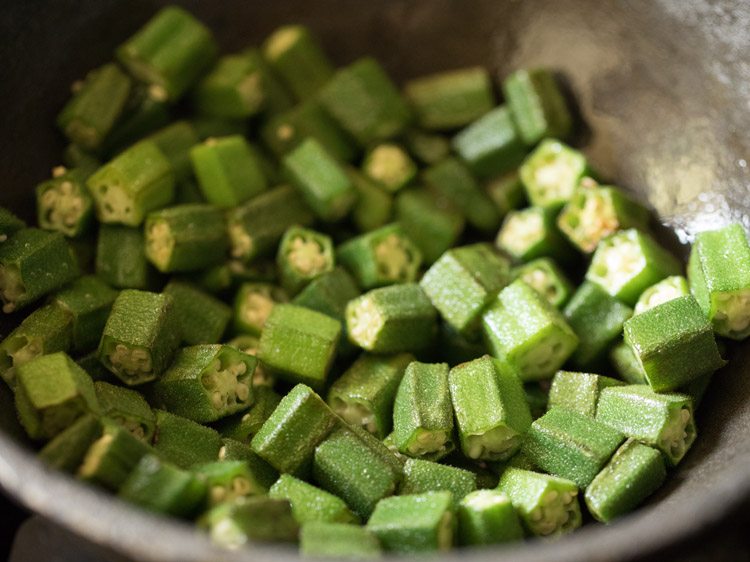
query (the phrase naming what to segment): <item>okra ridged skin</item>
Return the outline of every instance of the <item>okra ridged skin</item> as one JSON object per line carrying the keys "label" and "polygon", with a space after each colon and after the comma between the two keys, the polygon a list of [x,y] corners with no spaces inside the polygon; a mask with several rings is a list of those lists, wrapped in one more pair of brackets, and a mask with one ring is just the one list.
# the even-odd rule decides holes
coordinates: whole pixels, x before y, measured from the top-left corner
{"label": "okra ridged skin", "polygon": [[193,177],[190,156],[190,149],[199,143],[200,139],[197,132],[191,123],[186,120],[179,120],[148,135],[147,139],[151,141],[160,149],[171,165],[175,176],[176,184],[192,183]]}
{"label": "okra ridged skin", "polygon": [[574,286],[554,260],[550,258],[543,257],[531,261],[526,264],[517,267],[511,270],[511,275],[514,280],[519,278],[546,298],[554,307],[561,309],[566,305],[575,290]]}
{"label": "okra ridged skin", "polygon": [[85,182],[91,172],[80,168],[66,170],[60,175],[55,175],[50,179],[37,185],[36,190],[37,222],[41,228],[60,232],[67,237],[74,238],[83,235],[90,228],[94,213],[94,204]]}
{"label": "okra ridged skin", "polygon": [[[225,459],[198,465],[191,469],[193,473],[205,479],[209,491],[207,500],[210,507],[248,497],[265,495],[274,479],[274,471],[271,467],[266,465],[266,470],[257,470],[257,464],[253,468],[250,463],[242,460],[228,460]],[[258,464],[264,461],[257,459]]]}
{"label": "okra ridged skin", "polygon": [[72,424],[49,441],[38,453],[38,458],[49,467],[73,474],[78,468],[92,443],[102,435],[102,423],[100,417],[94,414],[85,414],[79,418]]}
{"label": "okra ridged skin", "polygon": [[293,298],[292,304],[304,307],[319,312],[336,319],[344,323],[346,304],[360,295],[360,290],[351,275],[343,267],[337,266],[332,270],[321,275],[313,280]]}
{"label": "okra ridged skin", "polygon": [[204,514],[198,522],[199,526],[207,529],[211,540],[215,545],[229,549],[238,549],[250,542],[293,542],[297,540],[300,528],[292,516],[290,504],[285,500],[272,499],[265,496],[254,496],[221,503]]}
{"label": "okra ridged skin", "polygon": [[409,458],[404,463],[404,474],[399,491],[399,495],[408,495],[439,491],[446,491],[451,492],[454,508],[458,507],[459,502],[468,494],[477,489],[477,477],[473,472],[460,468],[421,459]]}
{"label": "okra ridged skin", "polygon": [[95,273],[103,280],[113,287],[119,289],[135,289],[146,290],[156,285],[157,273],[146,257],[145,248],[145,237],[142,229],[122,225],[106,224],[101,224],[98,233],[95,263]]}
{"label": "okra ridged skin", "polygon": [[266,96],[263,73],[257,66],[253,57],[244,52],[221,57],[211,71],[202,78],[195,87],[191,96],[192,105],[200,114],[217,118],[234,119],[244,119],[259,113],[264,107],[266,100]]}
{"label": "okra ridged skin", "polygon": [[436,164],[448,156],[451,151],[451,147],[450,140],[442,134],[425,131],[415,127],[411,127],[402,134],[401,139],[411,155],[418,160],[421,164],[428,165]]}
{"label": "okra ridged skin", "polygon": [[95,381],[94,386],[102,417],[109,419],[123,427],[136,437],[146,443],[151,443],[155,430],[155,415],[143,396],[135,390],[101,381]]}
{"label": "okra ridged skin", "polygon": [[381,548],[378,540],[374,534],[364,527],[352,524],[338,523],[313,522],[302,526],[300,536],[300,553],[303,557],[318,558],[371,559],[381,558]]}
{"label": "okra ridged skin", "polygon": [[555,374],[549,392],[549,409],[560,407],[566,408],[592,418],[596,416],[598,402],[601,391],[608,387],[624,385],[623,381],[601,375],[589,373],[565,371],[560,370]]}
{"label": "okra ridged skin", "polygon": [[157,408],[155,412],[156,418],[156,432],[154,437],[153,446],[160,458],[183,469],[188,469],[198,464],[209,462],[216,460],[222,447],[222,441],[220,435],[214,430],[188,419]]}
{"label": "okra ridged skin", "polygon": [[466,495],[459,504],[457,511],[459,539],[459,543],[464,546],[479,545],[488,545],[523,540],[524,534],[518,516],[509,498],[503,493],[497,490],[477,490]]}
{"label": "okra ridged skin", "polygon": [[609,360],[616,373],[621,379],[629,384],[648,384],[644,369],[631,347],[622,339],[621,339],[611,347],[609,354]]}
{"label": "okra ridged skin", "polygon": [[527,202],[525,190],[520,178],[517,170],[490,178],[483,182],[482,187],[495,206],[502,219],[509,212],[523,207]]}
{"label": "okra ridged skin", "polygon": [[354,524],[359,523],[359,517],[352,512],[344,501],[339,497],[289,474],[282,474],[271,487],[268,493],[271,498],[288,500],[291,505],[292,513],[294,517],[300,525],[316,522],[323,523],[331,523]]}
{"label": "okra ridged skin", "polygon": [[183,342],[189,345],[208,344],[218,343],[222,338],[232,317],[232,309],[222,301],[215,297],[204,292],[192,285],[179,281],[171,281],[163,290],[164,294],[171,295],[174,305],[174,313],[180,328]]}

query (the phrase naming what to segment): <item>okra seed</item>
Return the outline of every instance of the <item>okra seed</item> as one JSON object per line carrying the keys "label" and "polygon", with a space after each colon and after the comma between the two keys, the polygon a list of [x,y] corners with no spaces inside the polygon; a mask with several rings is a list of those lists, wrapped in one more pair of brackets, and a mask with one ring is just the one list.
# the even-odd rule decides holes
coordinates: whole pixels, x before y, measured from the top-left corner
{"label": "okra seed", "polygon": [[299,236],[292,241],[290,251],[288,255],[289,263],[295,267],[301,274],[308,276],[321,272],[326,268],[328,262],[326,258],[323,254],[323,248],[315,241],[310,239],[306,240]]}
{"label": "okra seed", "polygon": [[390,234],[376,245],[375,250],[375,256],[378,264],[378,268],[388,279],[397,280],[405,279],[408,273],[409,266],[412,261],[408,251],[403,242],[402,238],[395,234]]}
{"label": "okra seed", "polygon": [[226,490],[223,486],[218,485],[211,487],[210,493],[211,501],[213,504],[219,503],[225,499],[227,494]]}
{"label": "okra seed", "polygon": [[244,477],[239,476],[232,479],[232,489],[235,494],[243,496],[249,494],[252,489],[251,483],[248,479]]}
{"label": "okra seed", "polygon": [[231,255],[235,258],[242,258],[249,255],[253,250],[253,240],[242,227],[241,225],[231,225],[228,230],[232,248],[231,249]]}
{"label": "okra seed", "polygon": [[238,399],[243,402],[247,400],[249,396],[249,388],[246,384],[238,383],[236,387],[236,394]]}
{"label": "okra seed", "polygon": [[52,177],[54,178],[58,178],[62,176],[67,172],[67,168],[64,166],[60,165],[52,168]]}

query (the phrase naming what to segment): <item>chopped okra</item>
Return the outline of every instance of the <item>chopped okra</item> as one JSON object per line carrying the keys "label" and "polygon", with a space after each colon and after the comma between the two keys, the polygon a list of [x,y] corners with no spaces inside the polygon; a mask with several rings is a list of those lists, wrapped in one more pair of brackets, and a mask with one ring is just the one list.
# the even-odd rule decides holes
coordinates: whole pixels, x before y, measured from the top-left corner
{"label": "chopped okra", "polygon": [[366,528],[353,524],[317,522],[313,522],[303,526],[300,535],[300,554],[304,557],[334,559],[375,559],[381,557],[381,549],[380,544],[376,536]]}
{"label": "chopped okra", "polygon": [[574,291],[573,284],[552,258],[538,258],[515,268],[511,272],[514,279],[520,279],[547,299],[556,308],[560,309],[567,303]]}
{"label": "chopped okra", "polygon": [[288,500],[291,505],[292,513],[294,517],[301,526],[314,522],[352,524],[358,523],[359,519],[341,498],[333,494],[288,474],[282,474],[272,486],[268,493],[271,498]]}
{"label": "chopped okra", "polygon": [[403,148],[393,143],[384,143],[372,148],[363,161],[362,167],[363,173],[390,192],[396,192],[403,188],[416,177],[418,170],[417,166]]}
{"label": "chopped okra", "polygon": [[558,210],[573,198],[580,181],[589,172],[585,156],[581,153],[561,142],[551,139],[547,139],[542,142],[527,158],[518,170],[531,205]]}
{"label": "chopped okra", "polygon": [[40,226],[47,230],[57,231],[69,237],[76,237],[84,233],[90,225],[93,217],[93,200],[86,187],[85,182],[89,175],[88,171],[80,168],[75,168],[70,170],[65,170],[63,174],[41,183],[36,187],[37,205],[37,219]]}
{"label": "chopped okra", "polygon": [[665,302],[681,297],[691,295],[687,278],[678,275],[668,277],[660,281],[643,291],[634,308],[634,314],[638,314],[646,311]]}
{"label": "chopped okra", "polygon": [[460,468],[422,459],[408,458],[404,464],[404,474],[399,493],[401,495],[418,494],[436,491],[446,491],[451,492],[454,507],[458,506],[459,502],[468,494],[477,489],[477,477],[473,472]]}
{"label": "chopped okra", "polygon": [[102,416],[117,423],[137,438],[147,443],[151,443],[155,430],[155,415],[143,396],[137,391],[101,381],[95,381],[94,387]]}
{"label": "chopped okra", "polygon": [[523,209],[510,211],[506,216],[500,229],[497,234],[495,243],[498,248],[516,260],[526,262],[543,256],[552,257],[564,262],[569,260],[572,253],[569,245],[561,235],[555,223],[556,211],[539,207],[528,207]]}
{"label": "chopped okra", "polygon": [[553,378],[549,393],[548,408],[564,407],[592,418],[596,415],[600,394],[607,387],[622,385],[622,381],[597,374],[566,371],[558,371]]}
{"label": "chopped okra", "polygon": [[268,318],[277,304],[287,302],[288,298],[286,292],[276,286],[264,283],[244,283],[240,287],[235,298],[234,307],[234,325],[236,330],[241,333],[260,336]]}
{"label": "chopped okra", "polygon": [[299,527],[292,516],[290,504],[287,500],[274,499],[264,496],[254,496],[221,503],[205,513],[198,524],[208,529],[209,536],[214,543],[229,549],[236,549],[250,542],[295,542],[299,533]]}
{"label": "chopped okra", "polygon": [[178,281],[171,281],[164,289],[163,293],[171,296],[174,304],[174,312],[180,327],[183,341],[190,345],[219,343],[232,317],[232,311],[229,306],[217,298],[204,292],[192,285]]}
{"label": "chopped okra", "polygon": [[282,285],[288,293],[293,295],[299,292],[314,279],[334,268],[334,254],[332,240],[328,236],[309,229],[294,226],[289,228],[281,239],[277,256],[277,264],[279,271]]}
{"label": "chopped okra", "polygon": [[460,543],[465,546],[474,545],[487,545],[519,540],[523,539],[523,530],[514,507],[507,495],[497,490],[477,490],[466,495],[459,504],[457,512]]}
{"label": "chopped okra", "polygon": [[268,468],[269,472],[253,470],[251,464],[245,461],[224,459],[195,466],[191,471],[204,478],[208,488],[208,502],[211,507],[226,502],[231,502],[238,498],[262,495],[266,494],[273,479],[269,481],[267,476],[273,476],[273,469]]}
{"label": "chopped okra", "polygon": [[92,442],[77,471],[77,476],[87,482],[95,483],[113,491],[118,490],[142,458],[153,451],[150,446],[119,424],[104,420],[102,435]]}
{"label": "chopped okra", "polygon": [[218,458],[223,444],[220,436],[215,430],[178,415],[162,410],[155,410],[156,420],[156,431],[153,442],[153,446],[160,458],[184,469],[190,468],[196,465],[212,461]]}

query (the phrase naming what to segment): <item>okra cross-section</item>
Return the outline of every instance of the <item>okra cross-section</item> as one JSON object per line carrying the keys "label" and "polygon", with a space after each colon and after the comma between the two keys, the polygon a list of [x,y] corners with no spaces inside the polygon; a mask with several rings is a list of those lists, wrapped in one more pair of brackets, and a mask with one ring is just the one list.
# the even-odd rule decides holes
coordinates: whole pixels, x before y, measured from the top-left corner
{"label": "okra cross-section", "polygon": [[236,295],[234,305],[234,327],[238,332],[256,336],[260,336],[267,320],[276,305],[288,301],[288,296],[283,289],[267,283],[242,283]]}
{"label": "okra cross-section", "polygon": [[[254,400],[252,405],[248,411],[239,413],[222,419],[215,427],[223,437],[237,440],[243,443],[249,443],[252,438],[259,430],[281,401],[281,396],[274,391],[271,387],[259,384],[253,379],[253,387]],[[256,373],[260,366],[256,365]]]}
{"label": "okra cross-section", "polygon": [[516,511],[507,495],[498,490],[483,489],[472,492],[464,497],[459,504],[457,512],[460,543],[465,546],[474,545],[486,545],[521,540],[524,534]]}
{"label": "okra cross-section", "polygon": [[333,242],[329,236],[310,229],[294,226],[286,231],[279,245],[277,260],[282,286],[292,295],[297,293],[311,281],[324,273],[332,270],[334,266],[334,259]]}
{"label": "okra cross-section", "polygon": [[[208,487],[208,502],[211,507],[222,503],[234,501],[239,498],[263,495],[268,492],[270,484],[273,480],[274,470],[269,466],[265,464],[265,470],[254,470],[253,464],[242,460],[229,460],[224,459],[194,466],[191,470],[200,477],[204,478]],[[256,459],[255,467],[264,462],[260,459]]]}
{"label": "okra cross-section", "polygon": [[37,211],[37,220],[41,228],[57,231],[69,237],[76,237],[84,233],[90,225],[93,214],[93,200],[86,187],[85,183],[88,176],[88,171],[81,168],[75,168],[70,170],[66,170],[60,175],[39,184],[36,189]]}
{"label": "okra cross-section", "polygon": [[520,279],[543,296],[555,307],[560,309],[567,303],[574,291],[574,286],[552,258],[538,258],[526,264],[514,268],[511,272],[513,279]]}
{"label": "okra cross-section", "polygon": [[416,164],[402,147],[394,143],[382,143],[371,149],[365,157],[362,167],[364,174],[388,191],[393,192],[399,191],[407,185],[416,177],[418,169]]}
{"label": "okra cross-section", "polygon": [[549,399],[548,408],[564,407],[589,417],[594,418],[596,414],[599,397],[602,391],[607,387],[622,385],[622,381],[601,375],[589,373],[565,371],[558,371],[553,378],[549,393]]}
{"label": "okra cross-section", "polygon": [[681,297],[687,296],[691,294],[687,279],[681,275],[676,275],[665,278],[643,291],[634,308],[634,314],[638,314],[643,312],[670,300]]}
{"label": "okra cross-section", "polygon": [[576,191],[582,178],[588,171],[586,159],[583,154],[559,141],[552,139],[546,139],[528,156],[519,169],[519,174],[526,190],[527,195],[532,205],[547,208],[558,209],[570,201]]}
{"label": "okra cross-section", "polygon": [[555,223],[556,211],[552,209],[533,206],[518,210],[510,211],[506,216],[495,240],[496,246],[516,260],[525,262],[544,256],[554,257],[560,261],[569,261],[572,255],[571,248],[560,233]]}
{"label": "okra cross-section", "polygon": [[155,416],[151,408],[142,395],[137,391],[97,380],[94,384],[97,399],[99,403],[102,416],[115,422],[131,433],[135,437],[147,443],[151,443],[155,430]]}
{"label": "okra cross-section", "polygon": [[417,494],[436,491],[447,491],[451,492],[454,508],[468,494],[477,489],[477,477],[475,473],[465,469],[422,459],[408,458],[404,464],[404,475],[399,494],[402,495]]}
{"label": "okra cross-section", "polygon": [[333,494],[288,474],[282,474],[269,490],[269,497],[277,499],[285,499],[290,502],[293,516],[301,526],[313,522],[338,523],[357,523],[359,519],[341,498]]}

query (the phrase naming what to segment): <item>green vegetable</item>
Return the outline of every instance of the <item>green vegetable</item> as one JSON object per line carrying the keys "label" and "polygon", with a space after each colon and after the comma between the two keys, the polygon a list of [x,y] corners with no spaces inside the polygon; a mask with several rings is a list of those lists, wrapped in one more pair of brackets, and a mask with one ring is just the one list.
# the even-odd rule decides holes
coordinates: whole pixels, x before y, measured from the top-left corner
{"label": "green vegetable", "polygon": [[[260,429],[265,422],[271,415],[281,400],[281,396],[268,386],[259,386],[254,382],[253,392],[255,396],[255,400],[248,411],[223,418],[215,427],[223,437],[240,441],[248,444],[252,438]],[[256,365],[256,372],[260,366]]]}
{"label": "green vegetable", "polygon": [[295,297],[292,301],[293,304],[314,310],[336,319],[343,323],[345,319],[345,311],[347,303],[361,294],[353,278],[341,267],[337,266],[330,271],[324,273],[314,279],[301,291]]}
{"label": "green vegetable", "polygon": [[534,206],[552,209],[556,211],[568,203],[574,196],[582,178],[590,173],[585,156],[580,152],[555,139],[546,139],[527,157],[519,169],[519,174],[525,188],[530,203]]}
{"label": "green vegetable", "polygon": [[532,206],[519,210],[512,210],[508,212],[496,237],[495,243],[498,248],[516,260],[526,262],[542,257],[553,257],[558,260],[564,262],[570,261],[573,253],[569,245],[559,232],[555,223],[556,211],[552,209]]}
{"label": "green vegetable", "polygon": [[690,295],[690,290],[687,279],[685,277],[677,275],[668,277],[660,281],[643,291],[634,308],[634,314],[638,314],[673,299]]}
{"label": "green vegetable", "polygon": [[237,292],[234,304],[234,326],[237,331],[251,335],[260,336],[268,318],[277,304],[288,302],[288,297],[284,290],[268,283],[243,283]]}
{"label": "green vegetable", "polygon": [[300,525],[306,525],[313,522],[328,523],[356,523],[360,520],[349,508],[341,498],[315,486],[288,474],[282,474],[269,490],[269,497],[276,499],[285,499],[289,501],[294,517]]}
{"label": "green vegetable", "polygon": [[183,341],[189,345],[218,343],[221,339],[232,316],[232,311],[230,307],[220,300],[187,283],[179,281],[171,281],[164,289],[164,294],[171,296],[174,304],[174,315],[179,326]]}
{"label": "green vegetable", "polygon": [[325,273],[333,270],[335,263],[333,243],[329,236],[310,229],[294,226],[287,230],[281,240],[277,254],[277,265],[279,270],[281,283],[287,292],[292,295],[298,293],[313,280]]}
{"label": "green vegetable", "polygon": [[510,500],[503,492],[496,490],[478,490],[468,494],[460,501],[457,512],[459,535],[459,543],[466,546],[477,545],[488,545],[515,541],[523,539],[523,531],[517,514]]}
{"label": "green vegetable", "polygon": [[0,207],[0,244],[6,242],[11,235],[26,227],[26,223],[4,207]]}
{"label": "green vegetable", "polygon": [[411,154],[413,156],[423,164],[428,165],[435,164],[447,157],[450,153],[451,149],[451,143],[447,138],[439,134],[432,133],[414,128],[410,128],[404,134],[402,139],[405,145]]}
{"label": "green vegetable", "polygon": [[156,430],[153,445],[160,458],[183,469],[187,469],[199,464],[217,460],[222,444],[221,438],[216,431],[186,418],[161,410],[155,410],[156,420]]}
{"label": "green vegetable", "polygon": [[413,181],[417,174],[418,170],[417,166],[406,151],[396,143],[381,143],[370,150],[365,157],[362,164],[362,170],[364,174],[390,192],[399,191]]}
{"label": "green vegetable", "polygon": [[594,419],[597,411],[597,406],[601,392],[607,387],[622,385],[622,381],[597,374],[567,371],[560,370],[555,374],[550,387],[548,409],[561,407],[569,409]]}
{"label": "green vegetable", "polygon": [[454,508],[458,507],[459,502],[468,494],[476,490],[477,486],[477,480],[476,475],[468,470],[421,459],[409,458],[404,464],[404,475],[399,494],[402,495],[419,494],[427,492],[446,491],[451,492]]}
{"label": "green vegetable", "polygon": [[68,170],[63,168],[60,175],[55,174],[52,178],[37,185],[36,190],[37,212],[37,222],[41,228],[60,232],[66,236],[71,238],[79,236],[87,231],[93,218],[93,200],[86,187],[85,183],[91,171],[81,168],[75,168]]}
{"label": "green vegetable", "polygon": [[[250,463],[240,460],[223,460],[210,462],[193,467],[192,472],[205,479],[208,489],[208,504],[212,506],[251,496],[263,495],[267,493],[271,484],[274,480],[275,471],[267,464],[264,471],[254,470]],[[260,459],[256,459],[258,463],[264,463]]]}
{"label": "green vegetable", "polygon": [[300,529],[292,516],[290,504],[285,500],[272,499],[264,496],[239,498],[234,501],[220,504],[206,513],[200,521],[201,526],[207,527],[212,542],[220,546],[231,549],[237,549],[249,542],[294,542],[297,538]]}
{"label": "green vegetable", "polygon": [[101,381],[95,381],[94,387],[102,416],[117,423],[135,437],[146,443],[151,443],[155,430],[155,416],[149,405],[140,393],[134,390]]}
{"label": "green vegetable", "polygon": [[41,461],[52,468],[70,473],[74,473],[78,468],[92,443],[102,435],[102,424],[98,415],[86,414],[77,419],[74,423],[51,439],[39,452],[38,456]]}
{"label": "green vegetable", "polygon": [[568,302],[574,291],[574,286],[552,258],[538,258],[515,268],[511,272],[513,279],[520,279],[543,296],[555,307],[560,309]]}
{"label": "green vegetable", "polygon": [[145,237],[142,229],[127,226],[110,224],[100,224],[96,250],[95,270],[98,277],[113,287],[120,289],[138,289],[145,290],[151,288],[155,283],[156,271],[147,260],[145,250]]}
{"label": "green vegetable", "polygon": [[334,559],[338,558],[347,559],[375,559],[381,557],[381,550],[379,542],[375,535],[365,528],[356,525],[341,523],[313,522],[302,526],[300,537],[300,554],[304,557]]}
{"label": "green vegetable", "polygon": [[523,185],[517,172],[511,172],[511,173],[499,175],[486,181],[483,186],[485,190],[497,209],[500,216],[504,217],[509,211],[518,209],[526,203],[526,197]]}

